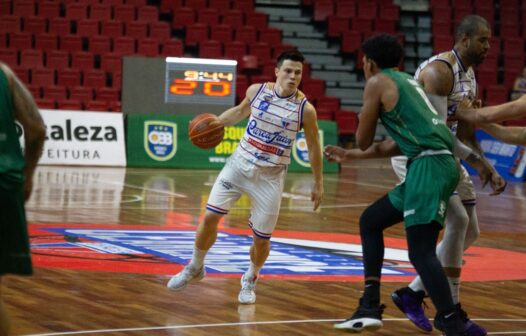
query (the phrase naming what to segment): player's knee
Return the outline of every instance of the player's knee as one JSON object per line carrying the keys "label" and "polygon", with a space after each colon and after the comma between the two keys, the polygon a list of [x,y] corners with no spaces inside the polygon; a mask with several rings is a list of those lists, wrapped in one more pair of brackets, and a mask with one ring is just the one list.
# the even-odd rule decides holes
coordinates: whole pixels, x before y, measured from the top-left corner
{"label": "player's knee", "polygon": [[359,223],[360,227],[360,232],[364,233],[367,232],[371,232],[379,230],[381,230],[381,223],[379,223],[379,218],[378,213],[377,215],[372,207],[368,207],[362,214],[360,217]]}
{"label": "player's knee", "polygon": [[208,227],[212,226],[217,226],[219,222],[223,215],[210,211],[206,211],[203,223],[204,223],[204,225]]}

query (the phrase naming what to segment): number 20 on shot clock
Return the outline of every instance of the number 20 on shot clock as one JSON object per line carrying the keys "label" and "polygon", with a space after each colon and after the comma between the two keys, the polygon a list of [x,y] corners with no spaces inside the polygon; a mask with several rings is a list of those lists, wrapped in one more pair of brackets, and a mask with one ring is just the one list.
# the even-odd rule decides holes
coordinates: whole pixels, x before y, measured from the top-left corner
{"label": "number 20 on shot clock", "polygon": [[236,92],[235,88],[236,80],[236,71],[237,61],[231,60],[180,58],[170,57],[166,59],[166,103],[182,103],[212,105],[234,105]]}

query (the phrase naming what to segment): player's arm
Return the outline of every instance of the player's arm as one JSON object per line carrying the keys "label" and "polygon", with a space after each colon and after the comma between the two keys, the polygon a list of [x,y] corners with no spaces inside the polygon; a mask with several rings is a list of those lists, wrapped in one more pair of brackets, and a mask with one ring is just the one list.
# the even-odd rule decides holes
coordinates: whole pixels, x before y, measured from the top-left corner
{"label": "player's arm", "polygon": [[6,74],[12,94],[13,107],[15,119],[21,124],[24,130],[25,151],[24,152],[26,164],[24,173],[25,175],[25,184],[24,188],[25,196],[25,200],[29,199],[31,192],[33,175],[39,159],[42,153],[46,130],[45,125],[34,100],[32,96],[29,92],[12,71],[4,64],[0,64],[0,69]]}
{"label": "player's arm", "polygon": [[382,106],[382,92],[385,88],[383,82],[389,80],[388,77],[377,74],[369,79],[366,83],[363,95],[363,105],[359,117],[359,122],[356,134],[356,141],[358,148],[364,151],[368,149],[373,143],[375,133],[378,120]]}
{"label": "player's arm", "polygon": [[304,108],[302,122],[305,136],[307,143],[309,159],[315,182],[311,194],[311,199],[314,203],[314,211],[318,208],[322,200],[324,191],[323,182],[323,165],[321,149],[315,108],[308,102]]}
{"label": "player's arm", "polygon": [[526,145],[526,127],[507,127],[497,124],[491,123],[489,124],[481,124],[480,127],[485,131],[490,134],[494,137],[504,142],[512,144],[522,145]]}
{"label": "player's arm", "polygon": [[223,112],[219,117],[224,126],[231,126],[236,124],[242,120],[247,118],[250,114],[251,110],[250,105],[255,96],[260,88],[262,84],[253,84],[247,89],[245,98],[237,105]]}
{"label": "player's arm", "polygon": [[338,146],[328,145],[324,147],[324,156],[330,161],[339,163],[350,160],[355,160],[390,157],[402,154],[398,146],[394,140],[390,139],[387,139],[383,141],[372,145],[364,151],[357,148],[347,149]]}
{"label": "player's arm", "polygon": [[453,73],[451,69],[445,62],[439,61],[433,61],[426,66],[420,73],[419,76],[418,81],[422,86],[427,94],[430,94],[445,98],[447,102],[447,97],[452,90],[453,86]]}
{"label": "player's arm", "polygon": [[489,106],[477,109],[463,107],[456,112],[459,119],[476,124],[500,122],[501,121],[521,118],[526,117],[526,94],[517,99],[517,100],[502,104],[499,105]]}

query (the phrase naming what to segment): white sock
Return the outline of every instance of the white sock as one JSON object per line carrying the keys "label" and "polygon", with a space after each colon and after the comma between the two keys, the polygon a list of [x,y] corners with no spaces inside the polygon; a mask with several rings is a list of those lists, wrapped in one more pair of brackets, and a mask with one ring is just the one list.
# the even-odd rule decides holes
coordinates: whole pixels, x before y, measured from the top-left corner
{"label": "white sock", "polygon": [[251,262],[249,268],[246,273],[248,277],[250,277],[252,278],[259,275],[259,270],[260,272],[261,267],[256,266],[253,262]]}
{"label": "white sock", "polygon": [[208,251],[206,250],[201,250],[196,247],[194,247],[193,255],[191,260],[189,264],[190,267],[194,269],[199,270],[204,266],[204,260]]}
{"label": "white sock", "polygon": [[420,291],[424,291],[425,293],[425,288],[422,281],[421,280],[420,276],[418,276],[407,286],[411,289],[416,292]]}
{"label": "white sock", "polygon": [[454,304],[458,304],[459,302],[460,281],[460,278],[454,277],[447,277],[450,288],[452,296],[453,302]]}

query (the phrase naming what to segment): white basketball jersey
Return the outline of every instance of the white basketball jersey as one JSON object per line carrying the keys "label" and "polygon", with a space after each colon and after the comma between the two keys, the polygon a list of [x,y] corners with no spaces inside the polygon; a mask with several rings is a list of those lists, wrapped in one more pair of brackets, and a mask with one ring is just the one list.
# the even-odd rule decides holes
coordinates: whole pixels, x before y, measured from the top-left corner
{"label": "white basketball jersey", "polygon": [[472,67],[466,69],[462,63],[456,51],[453,48],[453,50],[436,55],[425,61],[417,68],[414,78],[418,80],[421,71],[430,63],[434,61],[441,61],[446,63],[450,68],[454,76],[454,84],[452,90],[447,98],[448,114],[448,119],[447,123],[453,133],[456,134],[458,123],[456,120],[452,120],[456,113],[459,103],[466,97],[473,101],[477,96],[477,85],[474,71]]}
{"label": "white basketball jersey", "polygon": [[274,89],[275,83],[264,83],[261,87],[251,103],[251,113],[246,130],[236,150],[246,159],[259,166],[265,166],[288,165],[290,162],[290,156],[293,143],[296,138],[297,133],[301,128],[303,110],[307,100],[304,94],[298,90],[291,95],[286,97],[280,97]]}

